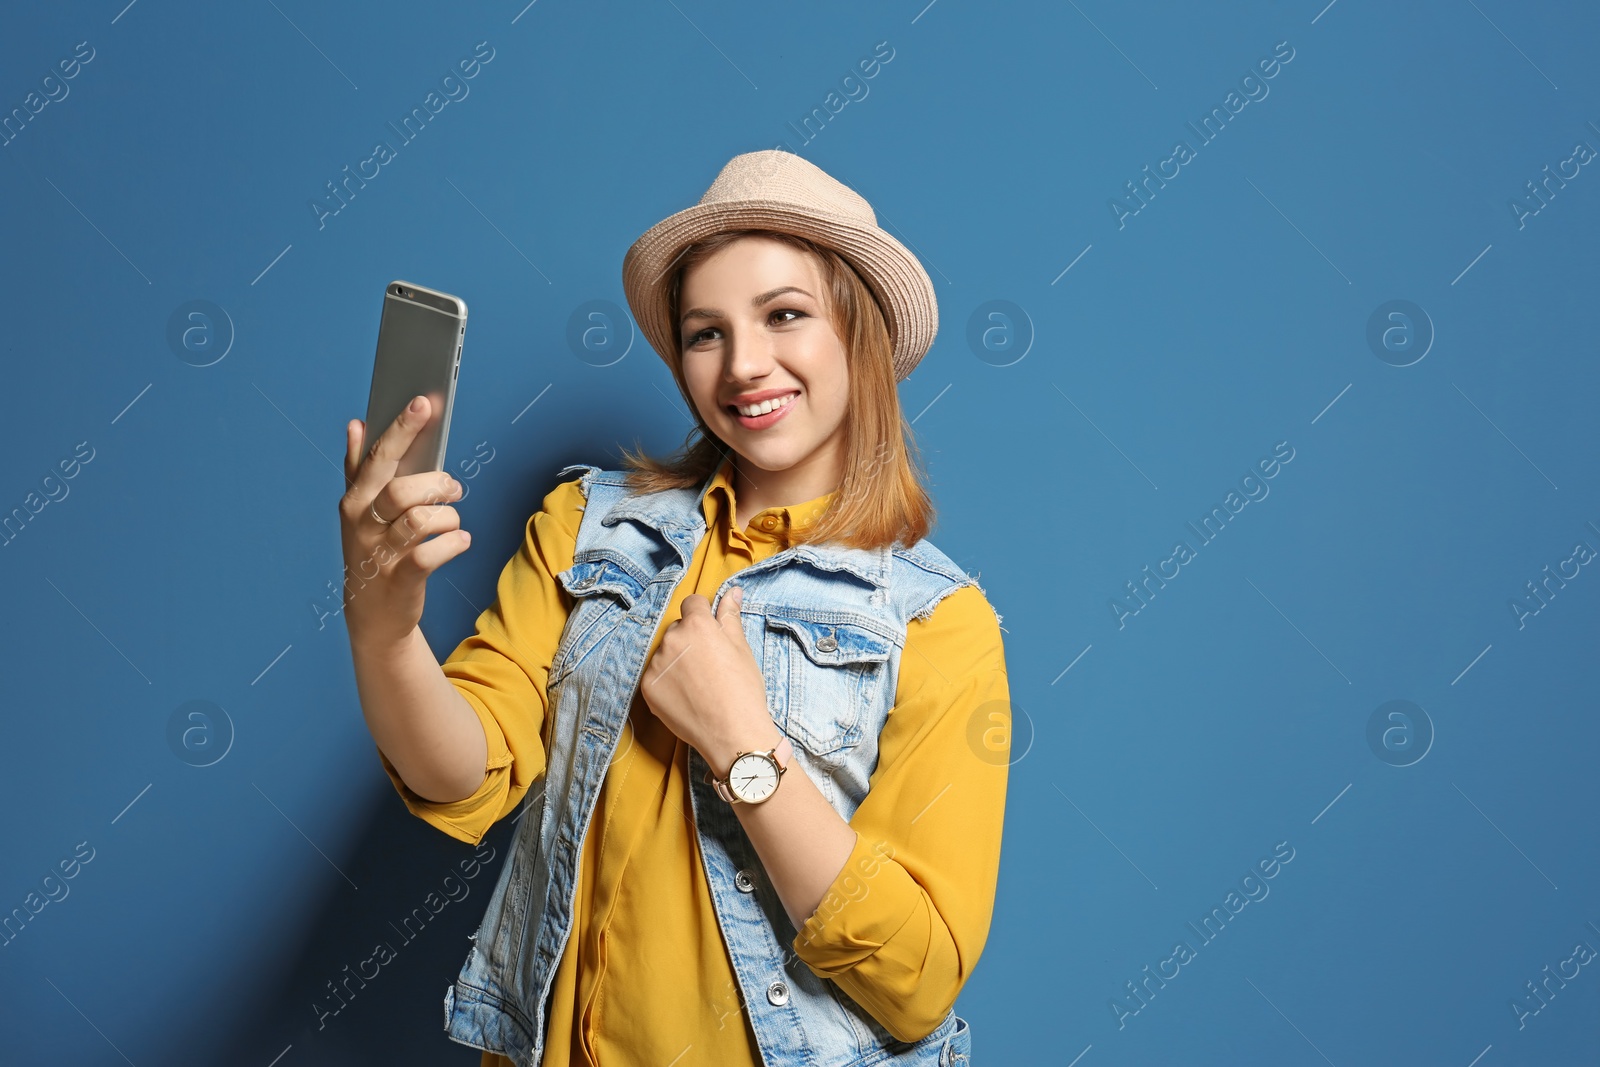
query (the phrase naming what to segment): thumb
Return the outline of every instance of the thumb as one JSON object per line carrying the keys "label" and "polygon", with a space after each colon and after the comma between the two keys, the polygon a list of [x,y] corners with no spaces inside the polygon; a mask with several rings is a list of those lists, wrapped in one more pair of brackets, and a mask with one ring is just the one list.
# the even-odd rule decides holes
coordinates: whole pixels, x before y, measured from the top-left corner
{"label": "thumb", "polygon": [[718,606],[717,621],[743,644],[745,640],[743,629],[740,620],[740,610],[743,600],[743,587],[735,587],[724,596]]}

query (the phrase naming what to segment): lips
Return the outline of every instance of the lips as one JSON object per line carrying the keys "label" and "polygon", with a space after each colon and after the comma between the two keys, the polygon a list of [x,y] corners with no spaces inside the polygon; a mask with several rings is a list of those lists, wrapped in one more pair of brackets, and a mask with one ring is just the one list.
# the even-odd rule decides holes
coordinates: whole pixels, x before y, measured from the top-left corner
{"label": "lips", "polygon": [[794,393],[788,402],[762,415],[751,417],[740,414],[735,408],[729,407],[728,409],[740,426],[748,430],[760,430],[771,426],[782,420],[796,405],[799,393]]}
{"label": "lips", "polygon": [[799,390],[791,389],[772,389],[746,395],[724,405],[737,413],[738,408],[751,406],[769,401],[781,400],[798,395]]}

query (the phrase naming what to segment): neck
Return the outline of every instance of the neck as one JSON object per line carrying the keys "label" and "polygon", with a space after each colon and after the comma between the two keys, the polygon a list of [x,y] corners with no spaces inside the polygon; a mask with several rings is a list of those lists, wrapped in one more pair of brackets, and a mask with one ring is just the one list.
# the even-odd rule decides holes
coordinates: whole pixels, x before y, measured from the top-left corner
{"label": "neck", "polygon": [[732,481],[735,493],[737,513],[734,519],[741,525],[746,524],[753,516],[770,507],[790,506],[810,501],[839,487],[840,481],[836,464],[822,461],[832,457],[816,456],[805,462],[783,470],[771,471],[758,467],[736,453],[733,458]]}

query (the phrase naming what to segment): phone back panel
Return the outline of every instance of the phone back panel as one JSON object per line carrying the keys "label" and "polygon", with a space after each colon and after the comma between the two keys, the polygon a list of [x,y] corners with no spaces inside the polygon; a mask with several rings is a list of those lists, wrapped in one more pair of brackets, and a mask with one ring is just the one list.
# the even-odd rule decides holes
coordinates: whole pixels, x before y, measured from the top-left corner
{"label": "phone back panel", "polygon": [[426,395],[430,402],[430,421],[417,435],[396,468],[395,477],[443,469],[466,319],[464,303],[456,297],[397,281],[386,288],[362,447],[363,462],[368,450],[416,395]]}

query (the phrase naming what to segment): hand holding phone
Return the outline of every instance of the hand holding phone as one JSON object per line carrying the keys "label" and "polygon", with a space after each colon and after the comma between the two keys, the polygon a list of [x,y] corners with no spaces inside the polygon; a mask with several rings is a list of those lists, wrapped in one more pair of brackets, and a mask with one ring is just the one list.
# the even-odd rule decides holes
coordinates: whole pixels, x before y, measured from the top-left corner
{"label": "hand holding phone", "polygon": [[444,502],[461,499],[465,489],[443,469],[466,318],[466,304],[457,297],[397,280],[386,287],[366,420],[347,424],[346,488],[339,505],[345,566],[344,615],[352,644],[390,650],[408,638],[421,620],[427,579],[436,568],[463,552],[470,542],[455,508]]}
{"label": "hand holding phone", "polygon": [[343,552],[345,563],[344,616],[352,645],[382,650],[397,648],[419,624],[423,612],[426,581],[432,572],[467,549],[471,537],[460,528],[460,514],[445,501],[459,500],[464,488],[442,470],[396,476],[399,460],[410,451],[421,430],[435,418],[427,397],[417,396],[417,411],[407,405],[364,455],[361,449],[368,428],[357,419],[347,425],[346,475],[349,486],[339,503]]}

